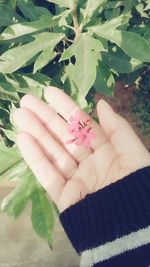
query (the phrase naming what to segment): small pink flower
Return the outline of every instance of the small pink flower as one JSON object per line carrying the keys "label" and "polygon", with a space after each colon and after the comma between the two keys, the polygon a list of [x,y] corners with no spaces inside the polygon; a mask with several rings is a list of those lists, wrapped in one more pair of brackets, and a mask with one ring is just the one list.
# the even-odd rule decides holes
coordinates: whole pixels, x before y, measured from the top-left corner
{"label": "small pink flower", "polygon": [[91,141],[96,137],[95,133],[93,133],[92,129],[89,125],[91,121],[89,118],[79,111],[79,112],[76,113],[75,116],[71,116],[69,120],[69,124],[68,131],[70,135],[73,135],[73,137],[72,139],[67,141],[66,143],[69,144],[75,143],[77,145],[83,145],[88,149],[92,149],[91,146]]}

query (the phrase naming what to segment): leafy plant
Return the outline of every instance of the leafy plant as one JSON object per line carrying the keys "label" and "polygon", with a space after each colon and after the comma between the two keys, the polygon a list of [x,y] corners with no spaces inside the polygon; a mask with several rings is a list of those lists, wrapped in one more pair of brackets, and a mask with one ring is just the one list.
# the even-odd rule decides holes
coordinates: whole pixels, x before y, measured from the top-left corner
{"label": "leafy plant", "polygon": [[142,76],[139,76],[137,80],[136,81],[136,89],[134,93],[134,99],[131,104],[131,106],[133,113],[134,113],[137,120],[138,127],[142,134],[146,137],[150,137],[150,94],[150,70],[148,67],[142,74]]}
{"label": "leafy plant", "polygon": [[32,200],[32,223],[34,228],[39,235],[47,240],[52,248],[52,232],[54,224],[54,207],[52,202],[48,200],[45,193],[36,180],[32,173],[26,165],[18,151],[15,142],[16,131],[11,118],[13,110],[18,107],[20,99],[23,95],[30,92],[43,99],[43,90],[49,85],[56,85],[66,92],[84,109],[88,112],[91,112],[94,105],[93,96],[96,91],[113,97],[116,78],[120,77],[120,74],[130,74],[148,65],[150,61],[150,41],[149,18],[150,3],[149,0],[144,1],[134,0],[119,1],[101,0],[48,0],[42,1],[22,0],[0,0],[0,112],[1,137],[0,146],[0,179],[11,179],[18,178],[20,182],[19,186],[8,196],[3,201],[1,207],[7,214],[16,218],[20,215],[29,200]]}

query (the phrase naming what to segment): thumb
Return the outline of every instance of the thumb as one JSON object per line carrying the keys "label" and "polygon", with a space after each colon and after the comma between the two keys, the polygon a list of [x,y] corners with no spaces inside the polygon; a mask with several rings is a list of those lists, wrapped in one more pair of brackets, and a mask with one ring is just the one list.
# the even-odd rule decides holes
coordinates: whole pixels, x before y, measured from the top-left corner
{"label": "thumb", "polygon": [[144,146],[134,131],[131,126],[127,121],[127,120],[122,117],[115,112],[108,103],[103,100],[100,100],[97,105],[97,111],[99,119],[101,126],[106,134],[109,138],[114,147],[119,154],[128,154],[132,155],[136,153],[141,153],[142,151],[147,152],[146,148]]}

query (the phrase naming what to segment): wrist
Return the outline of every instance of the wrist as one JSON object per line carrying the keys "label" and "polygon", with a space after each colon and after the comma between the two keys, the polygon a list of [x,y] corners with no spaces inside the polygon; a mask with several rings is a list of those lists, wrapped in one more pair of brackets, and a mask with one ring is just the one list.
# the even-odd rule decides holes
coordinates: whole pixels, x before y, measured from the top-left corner
{"label": "wrist", "polygon": [[133,231],[137,231],[138,229],[143,228],[150,224],[150,210],[149,206],[150,196],[150,167],[145,167],[127,176],[123,179],[116,182],[88,196],[83,200],[64,211],[60,216],[61,222],[68,236],[77,252],[81,252],[88,249],[113,240],[117,237],[128,234]]}

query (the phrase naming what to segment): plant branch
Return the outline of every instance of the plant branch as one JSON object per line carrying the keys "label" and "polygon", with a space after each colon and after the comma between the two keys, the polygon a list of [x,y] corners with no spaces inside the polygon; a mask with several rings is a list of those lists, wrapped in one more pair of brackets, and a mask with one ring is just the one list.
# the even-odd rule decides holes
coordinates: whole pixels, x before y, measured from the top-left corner
{"label": "plant branch", "polygon": [[75,31],[78,32],[79,26],[77,16],[77,12],[75,7],[72,13],[73,21]]}
{"label": "plant branch", "polygon": [[75,5],[72,10],[72,15],[74,30],[75,34],[75,38],[76,40],[82,31],[82,29],[81,25],[79,25],[78,19],[77,8]]}

